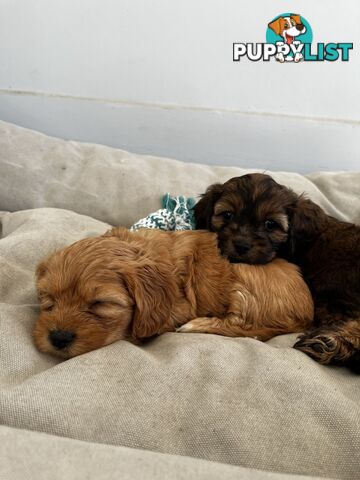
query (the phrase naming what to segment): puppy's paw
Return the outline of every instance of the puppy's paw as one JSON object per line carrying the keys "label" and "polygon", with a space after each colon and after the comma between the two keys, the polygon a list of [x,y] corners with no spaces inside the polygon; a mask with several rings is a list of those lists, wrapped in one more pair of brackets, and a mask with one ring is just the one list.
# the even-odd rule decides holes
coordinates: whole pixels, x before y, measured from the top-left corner
{"label": "puppy's paw", "polygon": [[184,324],[175,330],[177,331],[175,332],[180,333],[186,333],[191,332],[191,327],[192,329],[191,325],[185,324]]}
{"label": "puppy's paw", "polygon": [[336,356],[338,352],[339,348],[338,342],[335,336],[328,335],[322,334],[314,336],[310,334],[303,334],[298,340],[295,344],[294,348],[301,351],[305,353],[315,360],[322,364],[327,364],[331,362]]}
{"label": "puppy's paw", "polygon": [[183,333],[206,333],[211,319],[208,317],[200,317],[192,320],[184,324],[178,328],[177,327],[176,332]]}

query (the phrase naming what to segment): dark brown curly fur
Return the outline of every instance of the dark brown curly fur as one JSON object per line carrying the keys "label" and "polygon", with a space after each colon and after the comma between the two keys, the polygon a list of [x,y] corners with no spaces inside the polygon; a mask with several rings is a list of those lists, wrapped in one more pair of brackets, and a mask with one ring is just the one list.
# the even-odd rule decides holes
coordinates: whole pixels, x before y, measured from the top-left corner
{"label": "dark brown curly fur", "polygon": [[223,254],[233,262],[256,263],[266,263],[279,256],[299,265],[312,292],[315,303],[315,316],[313,328],[300,337],[294,346],[321,363],[345,365],[360,374],[360,226],[340,221],[326,214],[320,207],[310,200],[275,182],[270,176],[256,173],[233,178],[224,184],[211,185],[195,207],[195,215],[198,228],[206,228],[217,233],[219,246]]}

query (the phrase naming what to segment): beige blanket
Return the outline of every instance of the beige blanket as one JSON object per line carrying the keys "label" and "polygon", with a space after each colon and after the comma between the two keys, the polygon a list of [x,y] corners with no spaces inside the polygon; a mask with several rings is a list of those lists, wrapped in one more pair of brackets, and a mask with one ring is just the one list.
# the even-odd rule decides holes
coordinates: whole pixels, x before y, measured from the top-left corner
{"label": "beige blanket", "polygon": [[[122,341],[65,362],[37,352],[32,342],[31,332],[38,313],[34,284],[34,268],[39,259],[55,249],[85,236],[103,233],[113,223],[129,224],[159,207],[161,195],[165,192],[197,195],[210,183],[243,173],[240,169],[202,166],[132,155],[105,147],[66,142],[2,123],[0,127],[0,210],[13,212],[1,213],[0,266],[0,424],[0,476],[10,480],[26,478],[152,478],[244,478],[259,479],[284,477],[257,470],[335,478],[358,478],[360,465],[360,379],[345,369],[321,366],[291,347],[297,335],[278,337],[265,344],[252,339],[237,339],[208,335],[168,333],[141,347]],[[307,178],[292,174],[277,174],[276,178],[299,191],[305,190],[333,215],[360,223],[359,172],[313,175]],[[66,208],[38,208],[45,206]]]}

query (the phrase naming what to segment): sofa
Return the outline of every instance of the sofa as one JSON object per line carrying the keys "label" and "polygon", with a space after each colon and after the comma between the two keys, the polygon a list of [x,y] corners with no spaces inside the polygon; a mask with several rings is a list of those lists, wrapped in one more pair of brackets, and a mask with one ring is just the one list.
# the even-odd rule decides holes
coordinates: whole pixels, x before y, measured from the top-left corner
{"label": "sofa", "polygon": [[[66,361],[38,352],[32,341],[32,330],[39,312],[34,279],[36,264],[46,255],[83,237],[101,234],[114,225],[130,225],[160,207],[163,193],[198,197],[209,184],[253,171],[235,167],[207,166],[150,156],[138,155],[104,146],[57,139],[4,122],[0,123],[0,477],[8,480],[29,479],[165,479],[244,479],[329,478],[354,479],[360,477],[360,378],[345,368],[322,366],[293,347],[297,334],[280,336],[265,343],[249,338],[230,338],[213,335],[166,333],[141,346],[122,341]],[[295,173],[269,172],[278,181],[309,197],[335,217],[360,224],[360,172],[318,172],[303,176]]]}

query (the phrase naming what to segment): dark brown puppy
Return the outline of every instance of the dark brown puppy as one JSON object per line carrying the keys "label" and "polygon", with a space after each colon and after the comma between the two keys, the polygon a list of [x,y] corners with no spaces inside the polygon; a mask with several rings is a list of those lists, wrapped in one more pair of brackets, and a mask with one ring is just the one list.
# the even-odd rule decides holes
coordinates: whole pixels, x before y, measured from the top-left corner
{"label": "dark brown puppy", "polygon": [[198,228],[217,232],[219,246],[223,254],[233,262],[256,263],[267,263],[277,256],[284,258],[299,265],[314,297],[315,305],[315,315],[313,328],[302,336],[296,343],[294,347],[306,353],[319,362],[325,364],[333,363],[347,366],[360,374],[360,227],[350,223],[342,222],[326,214],[320,207],[310,200],[275,182],[270,176],[256,173],[233,178],[224,184],[211,185],[195,207],[195,216]]}

